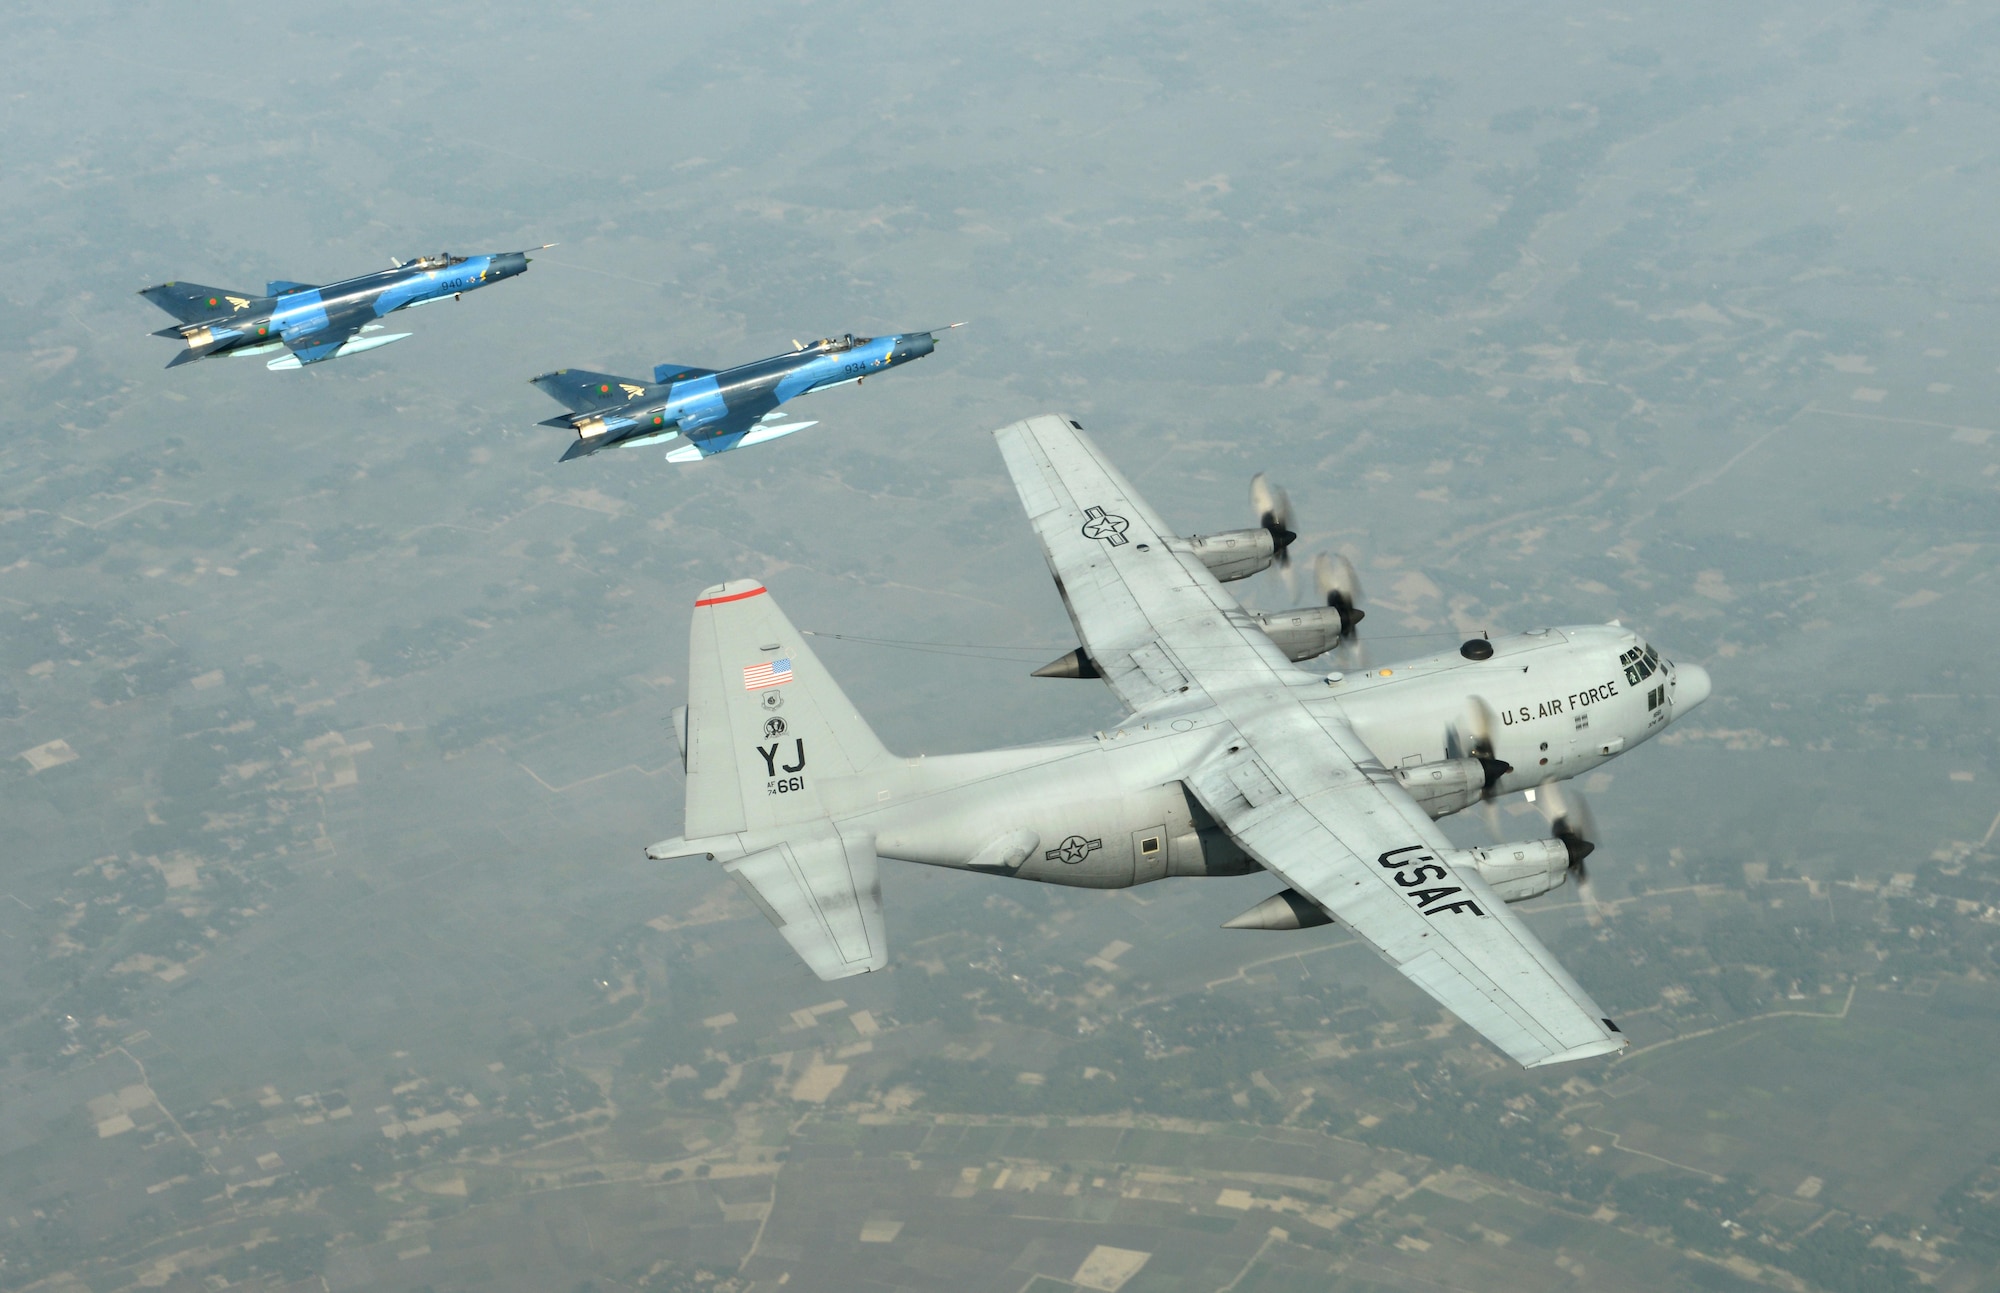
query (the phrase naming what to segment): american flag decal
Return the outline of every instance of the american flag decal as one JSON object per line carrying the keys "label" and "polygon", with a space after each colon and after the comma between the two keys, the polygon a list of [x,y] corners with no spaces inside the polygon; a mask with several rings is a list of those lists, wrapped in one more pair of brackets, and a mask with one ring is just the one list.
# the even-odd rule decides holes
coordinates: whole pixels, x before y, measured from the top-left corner
{"label": "american flag decal", "polygon": [[743,671],[745,690],[764,689],[788,684],[794,679],[789,657],[745,667]]}

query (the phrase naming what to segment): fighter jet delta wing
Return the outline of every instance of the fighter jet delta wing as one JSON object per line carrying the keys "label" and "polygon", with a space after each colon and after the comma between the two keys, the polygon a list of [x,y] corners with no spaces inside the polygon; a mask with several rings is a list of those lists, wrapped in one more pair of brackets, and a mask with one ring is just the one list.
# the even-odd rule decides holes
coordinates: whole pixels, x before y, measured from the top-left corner
{"label": "fighter jet delta wing", "polygon": [[1209,714],[1223,727],[1214,752],[1187,775],[1186,786],[1242,849],[1332,918],[1342,921],[1402,973],[1517,1061],[1530,1067],[1615,1051],[1627,1043],[1612,1023],[1441,833],[1344,721],[1325,706],[1306,703],[1325,693],[1322,680],[1295,667],[1072,422],[1045,416],[999,430],[998,441],[1088,658],[1128,706]]}

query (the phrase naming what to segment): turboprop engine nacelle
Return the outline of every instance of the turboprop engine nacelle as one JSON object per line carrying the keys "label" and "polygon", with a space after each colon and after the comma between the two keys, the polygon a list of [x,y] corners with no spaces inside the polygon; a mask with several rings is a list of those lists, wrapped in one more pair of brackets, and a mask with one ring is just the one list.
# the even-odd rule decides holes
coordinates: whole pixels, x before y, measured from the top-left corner
{"label": "turboprop engine nacelle", "polygon": [[1571,847],[1559,839],[1543,840],[1456,851],[1445,859],[1449,865],[1462,866],[1472,864],[1503,901],[1513,903],[1541,895],[1565,882],[1572,863]]}
{"label": "turboprop engine nacelle", "polygon": [[1258,614],[1253,617],[1258,627],[1294,662],[1310,660],[1333,649],[1342,639],[1342,622],[1340,610],[1330,605]]}
{"label": "turboprop engine nacelle", "polygon": [[1455,813],[1479,801],[1486,786],[1486,769],[1479,759],[1469,758],[1403,767],[1396,770],[1396,779],[1433,820]]}
{"label": "turboprop engine nacelle", "polygon": [[1190,536],[1184,540],[1188,551],[1202,561],[1220,582],[1231,582],[1252,576],[1270,567],[1277,555],[1276,539],[1270,528],[1259,527],[1208,535]]}

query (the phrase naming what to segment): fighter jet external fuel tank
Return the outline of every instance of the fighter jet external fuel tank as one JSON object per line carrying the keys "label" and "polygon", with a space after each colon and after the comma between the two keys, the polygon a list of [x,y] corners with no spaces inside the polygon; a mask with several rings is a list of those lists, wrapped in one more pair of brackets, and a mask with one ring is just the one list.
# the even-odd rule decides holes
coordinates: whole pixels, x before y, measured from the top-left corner
{"label": "fighter jet external fuel tank", "polygon": [[877,337],[845,336],[818,340],[785,353],[720,371],[671,363],[657,365],[650,382],[579,369],[562,369],[530,380],[571,411],[540,424],[570,431],[576,436],[560,460],[580,458],[606,448],[664,445],[668,461],[687,462],[782,437],[818,423],[785,421],[781,406],[798,395],[855,382],[932,353],[938,335],[964,325]]}
{"label": "fighter jet external fuel tank", "polygon": [[185,343],[167,368],[210,357],[263,355],[286,351],[266,363],[273,370],[291,369],[388,345],[413,334],[384,332],[378,320],[398,310],[449,299],[523,273],[531,260],[527,251],[462,256],[445,253],[394,263],[392,267],[322,286],[279,280],[268,283],[262,295],[174,281],[141,290],[140,294],[180,321],[153,334]]}

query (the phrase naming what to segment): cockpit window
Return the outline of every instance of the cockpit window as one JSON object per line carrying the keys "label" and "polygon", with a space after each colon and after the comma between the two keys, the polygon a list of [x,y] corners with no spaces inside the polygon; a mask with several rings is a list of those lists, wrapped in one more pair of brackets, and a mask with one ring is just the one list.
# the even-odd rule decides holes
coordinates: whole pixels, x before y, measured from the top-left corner
{"label": "cockpit window", "polygon": [[1640,643],[1621,654],[1619,663],[1623,668],[1629,684],[1635,687],[1661,669],[1661,660],[1656,650],[1648,644]]}
{"label": "cockpit window", "polygon": [[406,264],[405,268],[434,269],[442,269],[465,263],[467,258],[446,252],[441,252],[434,255],[421,256]]}

